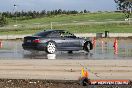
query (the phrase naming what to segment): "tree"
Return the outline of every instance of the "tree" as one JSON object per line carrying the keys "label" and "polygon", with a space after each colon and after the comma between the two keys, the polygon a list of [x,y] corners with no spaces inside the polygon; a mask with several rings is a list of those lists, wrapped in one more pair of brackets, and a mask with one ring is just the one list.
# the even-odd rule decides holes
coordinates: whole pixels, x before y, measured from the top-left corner
{"label": "tree", "polygon": [[125,12],[126,17],[129,18],[130,16],[131,14],[132,16],[132,0],[114,0],[117,5],[117,9],[123,11],[124,14]]}
{"label": "tree", "polygon": [[42,10],[40,14],[42,15],[40,16],[45,16],[46,15],[46,11],[44,10]]}
{"label": "tree", "polygon": [[51,11],[47,11],[47,16],[51,16]]}
{"label": "tree", "polygon": [[83,11],[80,11],[81,14],[83,14]]}
{"label": "tree", "polygon": [[58,14],[62,14],[62,10],[60,8],[58,11]]}
{"label": "tree", "polygon": [[5,16],[3,15],[1,15],[0,18],[0,27],[2,27],[8,24],[8,22]]}
{"label": "tree", "polygon": [[84,13],[87,13],[87,10],[85,8]]}

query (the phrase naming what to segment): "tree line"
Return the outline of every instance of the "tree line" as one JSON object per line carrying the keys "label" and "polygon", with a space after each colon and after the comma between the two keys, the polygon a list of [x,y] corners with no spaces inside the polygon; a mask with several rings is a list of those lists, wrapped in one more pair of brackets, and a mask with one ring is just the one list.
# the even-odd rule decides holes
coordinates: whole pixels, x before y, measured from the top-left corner
{"label": "tree line", "polygon": [[13,12],[0,12],[1,16],[3,16],[9,18],[14,18],[14,20],[17,16],[17,18],[21,18],[21,20],[29,19],[42,17],[49,16],[57,15],[66,14],[66,15],[73,14],[83,13],[87,13],[90,11],[84,10],[85,11],[80,11],[80,12],[75,10],[71,11],[67,10],[69,11],[65,10],[57,9],[59,10],[48,11],[44,10],[40,11],[23,11],[17,12],[19,11]]}
{"label": "tree line", "polygon": [[69,11],[65,10],[59,9],[58,10],[48,11],[44,10],[40,11],[22,11],[8,12],[9,11],[5,12],[0,12],[0,26],[3,26],[8,24],[8,20],[7,19],[9,18],[13,20],[17,20],[15,19],[20,20],[26,20],[35,18],[46,17],[50,17],[51,16],[64,14],[68,15],[73,14],[84,13],[88,13],[91,11],[83,10],[85,11],[80,11],[80,12],[75,10],[71,11],[67,10]]}

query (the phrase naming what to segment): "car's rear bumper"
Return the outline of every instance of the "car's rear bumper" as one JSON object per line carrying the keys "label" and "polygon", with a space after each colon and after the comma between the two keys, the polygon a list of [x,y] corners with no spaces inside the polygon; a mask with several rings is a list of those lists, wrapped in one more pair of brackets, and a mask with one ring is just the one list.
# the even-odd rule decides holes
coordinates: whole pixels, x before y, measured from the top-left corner
{"label": "car's rear bumper", "polygon": [[44,44],[33,44],[23,43],[22,46],[24,50],[37,50],[42,51],[46,50],[46,45]]}

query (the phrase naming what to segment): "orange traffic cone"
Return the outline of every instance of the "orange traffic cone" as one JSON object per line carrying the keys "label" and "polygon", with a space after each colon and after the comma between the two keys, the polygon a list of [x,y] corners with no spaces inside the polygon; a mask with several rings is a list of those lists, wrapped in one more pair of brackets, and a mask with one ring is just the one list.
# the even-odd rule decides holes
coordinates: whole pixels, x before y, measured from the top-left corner
{"label": "orange traffic cone", "polygon": [[116,48],[118,47],[118,44],[117,39],[115,39],[113,47]]}
{"label": "orange traffic cone", "polygon": [[118,47],[114,47],[114,54],[117,55],[118,53]]}
{"label": "orange traffic cone", "polygon": [[0,41],[0,48],[2,48],[2,41]]}
{"label": "orange traffic cone", "polygon": [[118,54],[118,44],[117,39],[115,39],[113,47],[114,47],[114,54]]}
{"label": "orange traffic cone", "polygon": [[96,38],[94,37],[92,41],[93,47],[96,47]]}

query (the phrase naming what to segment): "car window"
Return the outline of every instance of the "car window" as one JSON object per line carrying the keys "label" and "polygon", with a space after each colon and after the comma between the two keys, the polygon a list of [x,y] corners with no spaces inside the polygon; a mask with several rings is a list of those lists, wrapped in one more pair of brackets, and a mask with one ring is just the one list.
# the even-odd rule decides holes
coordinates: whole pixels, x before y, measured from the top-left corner
{"label": "car window", "polygon": [[47,37],[54,38],[59,38],[60,36],[61,35],[57,32],[51,32],[51,33],[47,35]]}
{"label": "car window", "polygon": [[75,38],[74,34],[72,34],[66,31],[62,31],[64,32],[60,32],[61,37],[65,37],[72,38],[74,36]]}
{"label": "car window", "polygon": [[34,36],[36,36],[47,37],[47,36],[50,32],[51,31],[46,31],[44,32],[40,32],[33,35]]}

